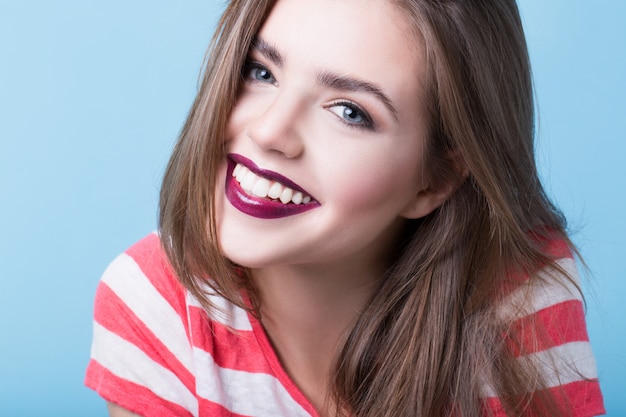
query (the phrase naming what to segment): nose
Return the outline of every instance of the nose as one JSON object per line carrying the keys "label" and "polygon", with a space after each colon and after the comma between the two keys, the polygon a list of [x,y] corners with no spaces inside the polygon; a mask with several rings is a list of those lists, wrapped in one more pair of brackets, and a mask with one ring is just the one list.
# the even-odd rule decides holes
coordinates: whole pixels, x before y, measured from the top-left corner
{"label": "nose", "polygon": [[295,97],[280,93],[273,97],[273,98],[251,123],[246,131],[249,138],[261,149],[268,152],[278,152],[289,158],[295,158],[301,155],[304,150],[304,142],[302,137],[299,132],[299,126],[301,125],[303,116],[303,104]]}

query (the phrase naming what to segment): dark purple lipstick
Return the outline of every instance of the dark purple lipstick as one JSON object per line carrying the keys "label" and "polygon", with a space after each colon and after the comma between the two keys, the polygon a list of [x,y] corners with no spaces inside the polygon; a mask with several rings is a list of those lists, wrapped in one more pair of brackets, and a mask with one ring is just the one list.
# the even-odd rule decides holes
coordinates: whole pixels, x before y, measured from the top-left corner
{"label": "dark purple lipstick", "polygon": [[228,154],[227,159],[228,164],[225,185],[226,196],[229,201],[235,208],[244,213],[251,216],[263,219],[273,219],[286,217],[299,214],[319,206],[320,204],[314,199],[307,203],[298,204],[290,203],[284,204],[280,201],[275,200],[268,198],[263,198],[251,195],[241,188],[240,184],[233,175],[233,171],[236,165],[240,164],[246,167],[252,172],[263,178],[280,183],[284,186],[300,192],[305,195],[310,195],[308,192],[287,178],[275,172],[262,169],[257,166],[250,160],[238,154]]}

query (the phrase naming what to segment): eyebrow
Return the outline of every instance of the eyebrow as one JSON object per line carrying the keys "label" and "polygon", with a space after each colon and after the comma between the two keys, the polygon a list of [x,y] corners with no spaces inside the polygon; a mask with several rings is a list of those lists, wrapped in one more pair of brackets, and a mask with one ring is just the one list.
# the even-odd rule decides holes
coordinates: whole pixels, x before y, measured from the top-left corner
{"label": "eyebrow", "polygon": [[252,43],[252,47],[270,61],[278,67],[282,67],[284,63],[284,59],[276,47],[260,38],[256,37]]}
{"label": "eyebrow", "polygon": [[348,76],[343,76],[330,72],[324,71],[318,75],[317,80],[320,85],[341,91],[358,92],[364,92],[376,96],[388,109],[396,120],[398,119],[398,113],[388,96],[384,94],[380,88],[369,82]]}
{"label": "eyebrow", "polygon": [[[323,71],[317,75],[317,82],[322,86],[341,91],[356,92],[363,92],[376,96],[391,113],[394,118],[398,121],[398,112],[387,95],[386,96],[379,87],[372,83],[349,76],[344,76],[328,71]],[[285,61],[282,55],[274,45],[258,37],[255,37],[252,44],[253,48],[278,67],[283,67]]]}

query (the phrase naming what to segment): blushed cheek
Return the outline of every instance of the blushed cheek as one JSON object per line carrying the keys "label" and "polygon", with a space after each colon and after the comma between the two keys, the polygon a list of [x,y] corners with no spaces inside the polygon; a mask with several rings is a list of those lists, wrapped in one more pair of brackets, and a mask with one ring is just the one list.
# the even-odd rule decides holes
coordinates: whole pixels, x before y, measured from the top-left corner
{"label": "blushed cheek", "polygon": [[365,214],[395,216],[409,199],[413,189],[413,177],[409,178],[398,170],[390,170],[389,166],[369,166],[351,175],[348,181],[344,181],[344,186],[336,190],[338,196],[337,200],[343,208],[346,214],[357,216]]}

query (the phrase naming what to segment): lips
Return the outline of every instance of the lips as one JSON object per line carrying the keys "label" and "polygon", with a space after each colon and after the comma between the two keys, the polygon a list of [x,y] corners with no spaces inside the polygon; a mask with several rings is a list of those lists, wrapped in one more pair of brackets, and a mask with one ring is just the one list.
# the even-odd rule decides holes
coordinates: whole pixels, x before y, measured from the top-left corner
{"label": "lips", "polygon": [[231,204],[240,211],[251,216],[264,219],[270,219],[281,218],[299,214],[312,209],[321,205],[309,193],[287,178],[275,172],[261,169],[248,159],[238,154],[228,154],[228,160],[227,175],[225,183],[226,196]]}

